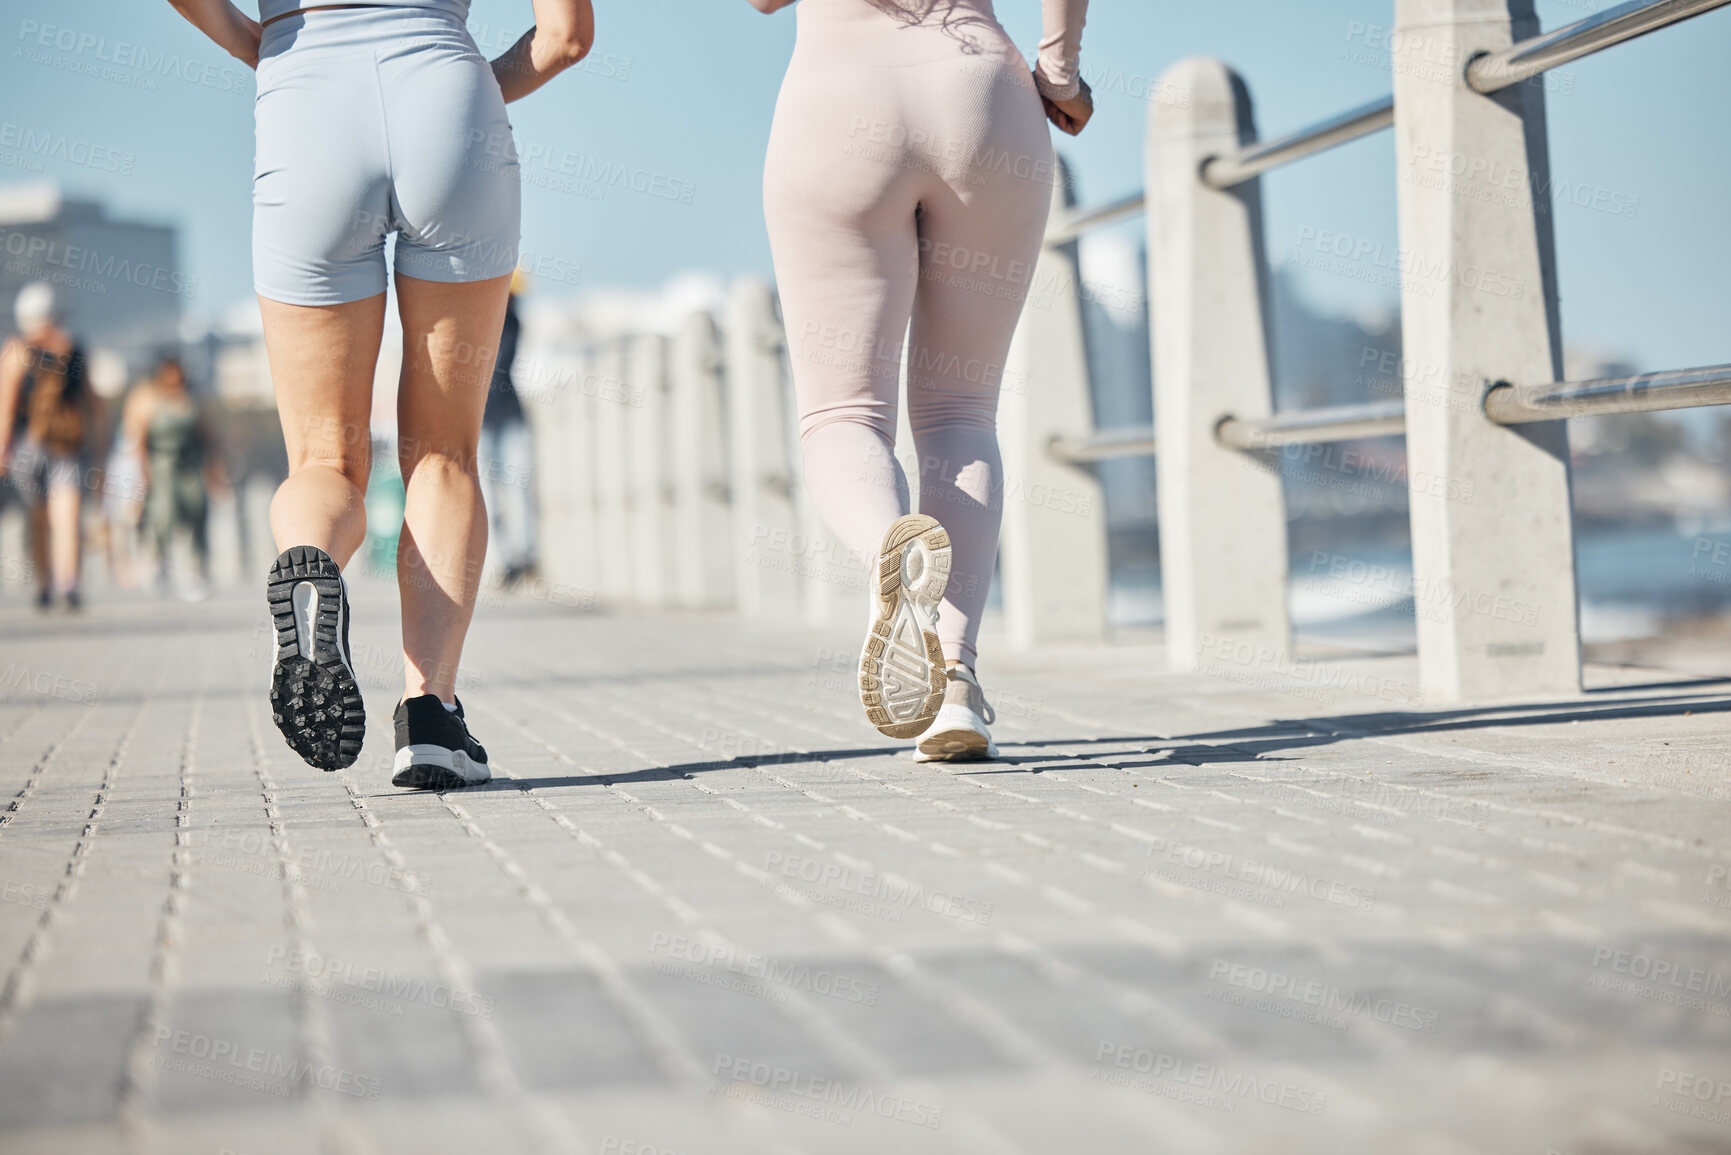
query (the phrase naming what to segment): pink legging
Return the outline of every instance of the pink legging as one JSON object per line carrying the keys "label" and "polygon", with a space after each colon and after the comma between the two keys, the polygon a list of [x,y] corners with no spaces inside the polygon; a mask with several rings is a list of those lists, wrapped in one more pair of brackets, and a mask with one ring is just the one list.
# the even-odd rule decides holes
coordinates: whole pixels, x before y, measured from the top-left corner
{"label": "pink legging", "polygon": [[764,202],[795,383],[806,487],[829,528],[863,561],[872,558],[889,523],[909,511],[908,483],[893,453],[903,341],[907,337],[909,421],[919,462],[921,512],[937,518],[952,540],[952,574],[937,624],[945,656],[974,665],[977,632],[995,561],[1004,487],[995,423],[1005,356],[1028,290],[1052,195],[1053,155],[1043,111],[1027,66],[994,17],[990,0],[801,0],[796,48],[779,97],[766,160]]}

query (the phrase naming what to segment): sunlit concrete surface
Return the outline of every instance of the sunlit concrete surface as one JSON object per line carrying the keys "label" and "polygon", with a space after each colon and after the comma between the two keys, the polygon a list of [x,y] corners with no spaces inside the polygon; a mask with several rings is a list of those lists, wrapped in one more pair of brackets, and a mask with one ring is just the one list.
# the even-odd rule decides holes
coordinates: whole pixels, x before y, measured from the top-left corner
{"label": "sunlit concrete surface", "polygon": [[1426,710],[1410,656],[1358,656],[1296,665],[1222,652],[1202,676],[1171,674],[1152,641],[1015,658],[989,647],[981,673],[998,709],[999,764],[919,765],[864,723],[852,689],[855,637],[721,615],[607,616],[511,598],[482,605],[459,691],[495,766],[492,786],[437,796],[388,786],[397,672],[391,587],[360,584],[354,641],[372,724],[361,762],[333,775],[301,765],[273,730],[264,693],[269,639],[262,599],[96,605],[79,619],[0,607],[0,1150],[23,1152],[573,1152],[702,1155],[725,1152],[1704,1152],[1731,1149],[1731,854],[1726,853],[1731,682],[1645,669],[1590,667],[1581,699]]}

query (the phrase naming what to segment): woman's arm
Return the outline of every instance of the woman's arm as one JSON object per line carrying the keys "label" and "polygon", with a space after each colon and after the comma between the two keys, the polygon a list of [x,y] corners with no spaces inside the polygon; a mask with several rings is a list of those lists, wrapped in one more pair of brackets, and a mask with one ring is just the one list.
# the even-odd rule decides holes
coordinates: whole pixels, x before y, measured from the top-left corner
{"label": "woman's arm", "polygon": [[530,94],[564,70],[576,64],[589,52],[594,40],[594,22],[591,0],[534,0],[535,26],[491,64],[506,102],[511,102]]}
{"label": "woman's arm", "polygon": [[1078,134],[1091,117],[1093,110],[1090,90],[1079,72],[1080,45],[1088,0],[1042,0],[1043,30],[1034,77],[1049,119],[1061,130],[1071,135]]}
{"label": "woman's arm", "polygon": [[261,30],[259,24],[242,13],[228,0],[170,0],[171,4],[188,20],[220,47],[252,68],[257,68]]}
{"label": "woman's arm", "polygon": [[790,5],[796,0],[747,0],[755,8],[762,13],[770,14]]}
{"label": "woman's arm", "polygon": [[12,446],[10,442],[14,427],[22,382],[27,370],[26,361],[29,355],[28,348],[22,340],[15,338],[7,341],[0,349],[0,474],[4,474]]}

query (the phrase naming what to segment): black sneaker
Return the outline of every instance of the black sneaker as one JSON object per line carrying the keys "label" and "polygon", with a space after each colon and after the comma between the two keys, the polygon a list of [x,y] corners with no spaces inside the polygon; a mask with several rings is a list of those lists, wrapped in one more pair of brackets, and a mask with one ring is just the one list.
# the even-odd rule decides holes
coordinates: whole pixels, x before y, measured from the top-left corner
{"label": "black sneaker", "polygon": [[436,694],[427,694],[401,701],[394,714],[396,749],[392,785],[403,787],[443,790],[479,784],[491,780],[486,751],[469,733],[459,699],[455,711],[447,710]]}
{"label": "black sneaker", "polygon": [[328,771],[352,765],[361,750],[365,726],[364,706],[349,656],[347,595],[338,565],[323,551],[313,546],[295,546],[283,552],[272,565],[267,582],[267,598],[276,628],[277,642],[270,695],[274,721],[292,749],[312,766]]}

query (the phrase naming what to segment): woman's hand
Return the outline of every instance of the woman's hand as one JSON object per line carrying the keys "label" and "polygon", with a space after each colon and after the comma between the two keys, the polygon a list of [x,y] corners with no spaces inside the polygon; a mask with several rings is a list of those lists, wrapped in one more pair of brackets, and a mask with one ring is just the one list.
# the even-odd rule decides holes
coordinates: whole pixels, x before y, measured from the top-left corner
{"label": "woman's hand", "polygon": [[1054,101],[1042,95],[1041,100],[1049,120],[1060,130],[1071,136],[1079,134],[1089,121],[1094,111],[1090,87],[1078,76],[1078,91],[1076,95],[1063,101]]}
{"label": "woman's hand", "polygon": [[256,70],[258,64],[261,29],[260,24],[239,11],[230,0],[170,0],[171,4],[191,23],[232,56]]}
{"label": "woman's hand", "polygon": [[594,22],[591,0],[535,0],[536,25],[491,64],[506,103],[518,100],[539,88],[561,72],[576,64],[588,54],[594,42]]}

